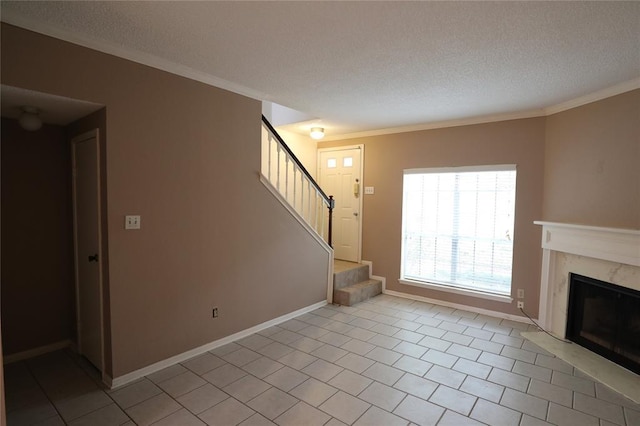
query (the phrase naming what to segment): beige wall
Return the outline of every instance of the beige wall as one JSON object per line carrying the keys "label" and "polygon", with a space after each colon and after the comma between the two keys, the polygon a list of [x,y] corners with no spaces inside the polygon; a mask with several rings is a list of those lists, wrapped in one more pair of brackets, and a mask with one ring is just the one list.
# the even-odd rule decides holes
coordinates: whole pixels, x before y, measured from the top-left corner
{"label": "beige wall", "polygon": [[386,277],[387,289],[424,297],[518,315],[515,303],[509,304],[399,284],[400,271],[402,187],[403,169],[415,168],[508,164],[517,164],[517,198],[516,202],[513,273],[513,294],[518,287],[524,289],[527,312],[535,316],[538,309],[541,253],[540,248],[540,229],[532,223],[541,217],[544,159],[544,118],[537,118],[396,134],[334,142],[319,143],[320,148],[359,144],[365,144],[364,177],[364,186],[375,186],[375,195],[364,195],[363,222],[363,259],[373,261],[373,274]]}
{"label": "beige wall", "polygon": [[[259,182],[261,102],[138,64],[2,24],[2,83],[106,105],[108,137],[106,141],[107,171],[110,318],[113,362],[111,376],[116,377],[325,299],[328,256]],[[125,214],[140,214],[142,230],[125,232],[123,224]],[[221,317],[213,321],[210,309],[217,305]]]}
{"label": "beige wall", "polygon": [[[307,180],[300,169],[280,145],[275,137],[269,137],[270,133],[265,126],[262,130],[261,163],[261,172],[286,199],[292,202],[295,192],[296,204],[296,212],[300,209],[298,203],[302,198],[309,199],[309,189],[306,184]],[[294,155],[315,180],[316,174],[317,143],[310,138],[286,131],[275,129]]]}
{"label": "beige wall", "polygon": [[531,223],[536,219],[610,227],[640,229],[640,89],[543,118],[512,121],[321,143],[320,148],[365,143],[365,186],[375,186],[375,195],[365,195],[363,218],[363,258],[374,262],[374,274],[387,277],[387,288],[415,295],[518,315],[515,306],[402,285],[397,282],[400,271],[400,244],[402,187],[402,170],[408,168],[514,163],[518,165],[518,178],[514,256],[513,289],[525,288],[525,307],[529,314],[537,315],[539,293],[540,255],[540,230]]}
{"label": "beige wall", "polygon": [[543,216],[544,220],[609,227],[640,229],[640,90],[636,90],[553,115],[547,118],[545,168],[544,203]]}
{"label": "beige wall", "polygon": [[2,212],[2,284],[1,289],[3,337],[5,354],[12,354],[63,341],[73,339],[74,317],[74,298],[70,153],[64,127],[45,125],[37,132],[24,131],[15,120],[2,118],[1,194]]}
{"label": "beige wall", "polygon": [[276,129],[285,142],[293,152],[314,179],[316,179],[317,169],[317,153],[318,143],[308,136],[304,136],[288,131],[281,129]]}

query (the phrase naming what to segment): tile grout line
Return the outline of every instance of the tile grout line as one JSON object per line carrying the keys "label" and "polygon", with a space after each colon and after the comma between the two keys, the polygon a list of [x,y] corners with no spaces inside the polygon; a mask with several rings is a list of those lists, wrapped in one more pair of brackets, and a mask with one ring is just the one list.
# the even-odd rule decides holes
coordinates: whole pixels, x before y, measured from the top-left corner
{"label": "tile grout line", "polygon": [[[98,389],[106,395],[112,402],[112,403],[122,411],[128,419],[128,420],[120,424],[124,424],[128,422],[133,420],[119,404],[112,398],[110,394],[103,389],[104,385],[100,380],[100,382],[93,378],[79,362],[67,353],[65,355],[88,377],[97,385]],[[70,421],[75,421],[80,419],[93,413],[101,409],[107,407],[105,406],[92,411]],[[66,425],[68,423],[61,416],[61,417]],[[76,355],[81,356],[80,353]]]}
{"label": "tile grout line", "polygon": [[[108,404],[102,407],[97,408],[76,418],[68,420],[69,422],[63,417],[55,403],[51,400],[49,396],[42,386],[39,379],[35,375],[27,363],[26,366],[30,373],[34,378],[38,384],[43,393],[54,408],[56,412],[64,424],[78,420],[108,406],[108,405],[115,404],[119,408],[120,408],[118,404],[102,389],[101,383],[97,383],[91,375],[66,351],[63,350],[62,352],[67,359],[81,371],[84,375],[90,379],[92,383],[96,384],[98,390],[111,400],[111,404]],[[132,419],[125,413],[130,421]]]}
{"label": "tile grout line", "polygon": [[[201,420],[200,416],[192,412],[176,399],[195,391],[209,384],[229,398],[233,399],[246,407],[251,408],[248,403],[272,389],[282,392],[297,401],[273,419],[274,420],[290,411],[301,402],[329,416],[329,422],[336,418],[329,412],[319,408],[337,393],[334,393],[315,407],[290,392],[312,379],[339,392],[341,391],[369,405],[352,423],[358,422],[373,406],[393,416],[412,421],[393,412],[411,395],[421,401],[426,402],[443,410],[437,421],[441,421],[448,411],[464,416],[462,413],[429,400],[440,390],[450,389],[475,398],[466,417],[472,419],[471,415],[481,400],[518,413],[518,425],[525,421],[525,412],[511,408],[503,404],[507,390],[546,401],[547,407],[545,419],[550,419],[552,400],[530,393],[535,379],[545,384],[571,392],[571,406],[564,408],[597,418],[592,414],[576,409],[577,392],[583,396],[583,392],[573,389],[570,382],[564,382],[567,387],[552,383],[555,373],[586,380],[594,386],[594,396],[584,392],[584,395],[600,400],[598,396],[596,382],[590,379],[576,375],[577,371],[573,366],[570,374],[560,370],[555,370],[556,364],[537,360],[547,360],[541,355],[555,357],[533,350],[529,346],[525,347],[526,340],[509,340],[522,338],[516,333],[524,331],[510,325],[503,319],[496,322],[483,322],[478,313],[471,317],[455,315],[460,312],[434,309],[430,312],[431,316],[424,315],[424,310],[419,313],[413,313],[419,309],[424,308],[424,304],[410,303],[391,303],[391,299],[366,302],[360,309],[341,309],[341,307],[327,306],[284,322],[281,324],[295,320],[305,327],[298,328],[297,322],[290,324],[296,331],[287,327],[278,327],[282,324],[273,325],[274,331],[264,335],[259,332],[243,339],[247,339],[252,336],[259,336],[269,343],[260,344],[260,339],[246,340],[242,343],[234,342],[235,348],[227,354],[243,349],[256,355],[256,358],[240,366],[234,365],[212,352],[208,353],[225,362],[219,368],[227,364],[241,370],[244,376],[226,384],[225,388],[236,383],[244,377],[251,377],[264,383],[269,387],[245,402],[241,402],[225,390],[215,385],[202,376],[215,369],[200,374],[179,363],[187,371],[206,382],[174,398],[159,385],[172,378],[157,383],[150,381],[181,408],[155,421],[160,421],[183,409]],[[329,383],[338,375],[323,379],[318,379],[303,370],[319,360],[341,370],[339,374],[347,372],[372,381],[355,395]],[[390,411],[375,404],[370,403],[360,396],[375,383],[405,394]],[[265,380],[270,376],[284,369],[286,367],[305,376],[303,381],[285,391]],[[400,380],[409,376],[426,380],[435,385],[428,397],[419,396],[395,387]],[[420,322],[420,318],[432,318],[440,323],[433,327],[443,332],[443,336],[430,338],[448,344],[445,350],[420,344],[428,335],[415,331],[426,325]],[[478,383],[484,382],[499,386],[500,392],[495,402],[460,388],[472,377]],[[489,379],[495,370],[527,378],[526,386],[523,390],[513,384],[507,385]],[[275,371],[271,371],[262,378],[255,375],[259,371],[244,370],[246,366],[262,358],[281,365]],[[381,376],[365,376],[364,372],[375,366],[392,369],[400,374],[391,384],[380,381]],[[303,367],[292,367],[279,360],[296,351],[314,359]],[[427,376],[434,366],[438,366],[438,372],[455,370],[458,383],[456,387],[453,382],[445,383]],[[398,363],[402,360],[424,362],[430,364],[426,369],[412,372],[410,364],[404,364],[405,370]],[[482,341],[500,346],[498,353],[494,353],[486,348],[482,349],[470,346],[477,341]],[[424,349],[423,355],[417,356],[415,350],[411,354],[402,352],[399,346],[406,343]],[[276,342],[290,350],[283,354],[277,349],[268,354],[262,353],[262,349]],[[349,333],[357,328],[372,334],[367,340],[362,340],[366,335],[356,338]],[[340,362],[350,355],[357,356],[355,364],[351,364],[351,368],[343,367]],[[357,368],[360,358],[373,363],[360,372],[350,369]],[[358,347],[344,348],[351,342],[360,342],[371,346],[360,346],[364,351],[353,352]],[[465,352],[448,352],[452,348],[466,348],[473,349],[478,352],[466,352],[467,357],[459,355]],[[428,354],[437,357],[442,355],[447,356],[436,363],[422,359]],[[488,333],[481,337],[464,334],[473,329]],[[454,368],[461,360],[470,363],[461,372]],[[621,408],[625,423],[628,416],[624,406],[618,403],[608,402]],[[459,322],[473,320],[481,324],[478,328]],[[545,381],[537,372],[550,371],[549,381]],[[507,358],[510,362],[508,370],[500,366]],[[273,335],[287,331],[281,335],[283,340],[272,339]],[[120,408],[119,404],[109,394],[101,390]],[[518,352],[509,352],[508,348],[523,352],[520,360]],[[76,359],[71,360],[88,375],[87,371],[78,364]],[[47,399],[54,407],[59,416],[62,417],[46,393]],[[306,342],[314,342],[320,345],[313,348]],[[466,336],[472,340],[460,340],[457,336]],[[208,408],[209,410],[224,401],[220,401]],[[418,368],[423,368],[424,364],[414,364]],[[252,409],[252,412],[264,416],[260,412]],[[452,322],[454,316],[460,316],[456,321]],[[39,387],[43,391],[42,386],[36,378]],[[442,339],[445,335],[452,340]],[[510,342],[510,344],[499,343],[501,341]],[[308,347],[304,348],[299,343],[303,343]],[[488,354],[483,359],[479,360],[484,354]],[[447,366],[453,358],[453,364]],[[319,349],[322,353],[314,354]],[[30,368],[29,373],[35,377]],[[463,327],[457,329],[453,325]],[[511,346],[519,342],[519,346]],[[307,333],[299,332],[306,329]],[[362,324],[352,324],[358,321]],[[292,341],[292,336],[298,336]],[[464,370],[479,374],[468,373]],[[525,352],[532,354],[525,356]],[[410,347],[406,346],[407,353]],[[432,309],[437,305],[431,305]],[[475,333],[479,336],[483,333]],[[150,380],[145,376],[144,380]],[[418,341],[418,336],[422,336]]]}
{"label": "tile grout line", "polygon": [[[28,360],[20,361],[24,363],[25,367],[33,379],[34,379],[43,395],[47,398],[47,400],[51,405],[54,409],[60,419],[65,423],[66,423],[54,402],[52,401],[40,382],[40,381],[36,376],[29,365]],[[52,419],[55,416],[52,416],[46,420]]]}

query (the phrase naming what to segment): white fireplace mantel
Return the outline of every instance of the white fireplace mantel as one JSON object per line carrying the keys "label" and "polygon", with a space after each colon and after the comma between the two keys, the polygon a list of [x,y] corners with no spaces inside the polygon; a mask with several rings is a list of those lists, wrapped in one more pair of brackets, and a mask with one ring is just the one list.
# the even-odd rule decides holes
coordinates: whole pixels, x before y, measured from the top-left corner
{"label": "white fireplace mantel", "polygon": [[535,221],[534,224],[543,226],[542,247],[544,249],[557,251],[636,266],[640,266],[640,230],[636,230],[617,228],[609,228],[549,222]]}
{"label": "white fireplace mantel", "polygon": [[[568,298],[568,291],[566,283],[558,283],[556,278],[556,259],[559,254],[565,254],[611,262],[611,267],[617,271],[619,265],[627,269],[631,267],[631,274],[635,277],[640,267],[640,230],[600,227],[539,221],[533,223],[542,226],[542,242],[543,254],[541,276],[541,286],[539,312],[539,319],[541,326],[559,336],[564,337],[566,322],[566,309]],[[565,314],[565,318],[559,318],[561,311]],[[640,271],[637,276],[640,277]]]}

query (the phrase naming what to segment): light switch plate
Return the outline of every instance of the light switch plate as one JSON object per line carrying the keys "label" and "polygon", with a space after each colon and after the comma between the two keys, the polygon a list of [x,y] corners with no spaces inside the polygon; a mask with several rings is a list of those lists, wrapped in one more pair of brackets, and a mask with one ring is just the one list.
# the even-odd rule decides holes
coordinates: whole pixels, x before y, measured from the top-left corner
{"label": "light switch plate", "polygon": [[125,218],[125,229],[129,230],[136,229],[140,229],[141,225],[141,216],[137,215],[126,215]]}
{"label": "light switch plate", "polygon": [[370,186],[366,186],[364,192],[365,194],[369,195],[373,195],[374,193],[374,187]]}

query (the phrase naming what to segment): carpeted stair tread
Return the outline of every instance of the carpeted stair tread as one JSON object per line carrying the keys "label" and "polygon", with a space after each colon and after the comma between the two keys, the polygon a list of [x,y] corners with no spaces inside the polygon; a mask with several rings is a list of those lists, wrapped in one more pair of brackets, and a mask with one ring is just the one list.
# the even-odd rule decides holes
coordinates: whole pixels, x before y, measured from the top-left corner
{"label": "carpeted stair tread", "polygon": [[351,306],[355,304],[368,299],[381,293],[382,291],[382,283],[380,280],[372,279],[367,279],[360,282],[356,283],[340,288],[334,289],[333,303],[347,306]]}
{"label": "carpeted stair tread", "polygon": [[369,279],[369,265],[363,265],[353,264],[357,266],[352,268],[338,272],[334,273],[334,289],[339,289],[344,288]]}

